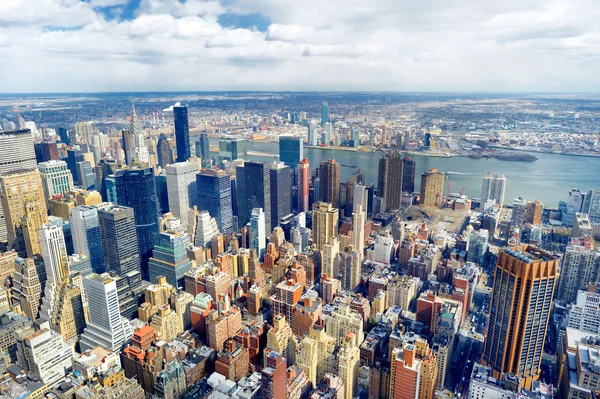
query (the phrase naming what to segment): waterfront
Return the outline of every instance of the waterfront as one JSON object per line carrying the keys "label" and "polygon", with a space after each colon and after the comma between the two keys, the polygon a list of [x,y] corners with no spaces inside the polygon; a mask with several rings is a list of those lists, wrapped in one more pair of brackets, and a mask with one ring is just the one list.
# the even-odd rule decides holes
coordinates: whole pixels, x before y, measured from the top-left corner
{"label": "waterfront", "polygon": [[[465,157],[442,158],[410,155],[417,163],[415,182],[416,190],[420,189],[420,174],[433,167],[445,172],[449,172],[448,181],[451,186],[451,192],[459,192],[464,187],[464,193],[471,197],[479,197],[481,193],[482,177],[485,172],[504,173],[507,179],[506,201],[511,202],[513,198],[521,196],[528,200],[541,200],[547,207],[556,208],[559,200],[566,199],[569,190],[574,187],[586,192],[589,188],[600,188],[600,158],[595,158],[552,154],[536,153],[538,160],[534,162],[525,162],[503,161],[495,159],[472,159]],[[304,154],[313,169],[322,161],[333,158],[343,165],[356,165],[365,170],[368,183],[377,184],[378,164],[382,152],[358,152],[304,148]],[[248,150],[266,153],[278,154],[278,143],[248,142]],[[355,168],[341,167],[341,181],[347,181]],[[266,161],[273,160],[273,158],[248,156],[250,159]]]}

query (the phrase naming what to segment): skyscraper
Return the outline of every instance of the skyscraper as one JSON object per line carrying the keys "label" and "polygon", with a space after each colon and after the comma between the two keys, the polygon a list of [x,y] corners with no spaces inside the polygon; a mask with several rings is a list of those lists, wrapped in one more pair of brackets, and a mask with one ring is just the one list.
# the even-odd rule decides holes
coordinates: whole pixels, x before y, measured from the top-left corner
{"label": "skyscraper", "polygon": [[[3,148],[0,152],[0,175],[14,171],[18,171],[35,169],[37,166],[32,134],[29,129],[21,129],[23,130],[4,131],[0,133],[0,148]],[[1,200],[0,202],[0,242],[8,242],[7,233],[7,226],[5,217],[5,213]]]}
{"label": "skyscraper", "polygon": [[176,148],[176,162],[186,162],[191,155],[189,138],[188,109],[184,106],[175,106],[173,109],[175,130]]}
{"label": "skyscraper", "polygon": [[310,187],[309,183],[310,179],[310,167],[308,159],[304,158],[300,161],[297,167],[298,173],[298,212],[308,212],[309,208],[309,193]]}
{"label": "skyscraper", "polygon": [[253,209],[258,208],[262,208],[265,215],[265,237],[271,233],[271,196],[270,173],[268,164],[261,162],[248,161],[242,166],[237,166],[236,171],[237,193],[238,215],[240,227],[246,225],[249,221]]}
{"label": "skyscraper", "polygon": [[361,204],[358,204],[354,207],[353,218],[352,240],[355,249],[359,255],[360,260],[362,260],[364,255],[364,249],[365,233],[364,235],[366,216],[366,211],[364,211]]}
{"label": "skyscraper", "polygon": [[488,329],[481,363],[492,368],[494,378],[500,378],[501,373],[513,373],[519,378],[521,386],[531,390],[532,382],[538,379],[545,340],[559,265],[559,260],[535,247],[529,246],[511,248],[500,251],[495,271]]}
{"label": "skyscraper", "polygon": [[216,219],[220,231],[224,234],[230,234],[232,231],[232,222],[233,217],[232,200],[231,180],[229,175],[222,170],[205,169],[196,175],[198,203],[198,209],[208,211],[210,215]]}
{"label": "skyscraper", "polygon": [[339,212],[337,208],[332,207],[332,204],[323,202],[313,204],[312,218],[313,242],[317,249],[321,250],[333,238],[338,238],[338,226]]}
{"label": "skyscraper", "polygon": [[378,186],[378,193],[379,197],[383,198],[383,210],[392,210],[399,209],[401,205],[402,193],[403,167],[403,161],[400,152],[392,151],[385,154],[379,161]]}
{"label": "skyscraper", "polygon": [[105,265],[107,271],[116,273],[123,276],[129,272],[134,271],[140,272],[140,262],[134,212],[132,208],[108,204],[104,204],[98,210],[98,214]]}
{"label": "skyscraper", "polygon": [[340,276],[342,287],[343,290],[354,291],[359,284],[361,275],[360,272],[361,258],[353,245],[348,245],[343,252],[339,253],[341,275]]}
{"label": "skyscraper", "polygon": [[587,249],[583,246],[577,245],[568,245],[562,259],[559,285],[557,294],[557,298],[570,303],[574,302],[577,296],[577,291],[587,288],[589,283],[599,281],[600,275],[600,252],[592,249]]}
{"label": "skyscraper", "polygon": [[279,139],[279,160],[289,166],[292,167],[299,164],[303,158],[303,137],[281,136]]}
{"label": "skyscraper", "polygon": [[271,350],[266,356],[265,366],[261,371],[261,385],[262,399],[285,399],[287,396],[287,387],[286,374],[287,366],[285,357],[281,353]]}
{"label": "skyscraper", "polygon": [[197,192],[197,184],[196,175],[198,171],[198,167],[197,163],[191,162],[178,162],[165,167],[167,184],[169,210],[174,216],[179,218],[183,227],[187,227],[187,215],[190,208],[197,204],[198,199]]}
{"label": "skyscraper", "polygon": [[198,139],[195,144],[196,156],[201,159],[203,169],[204,168],[210,168],[211,164],[210,143],[209,138],[207,133],[201,133]]}
{"label": "skyscraper", "polygon": [[291,214],[291,190],[290,167],[281,162],[276,161],[271,165],[270,172],[270,184],[271,206],[271,227],[272,229],[279,225],[280,219]]}
{"label": "skyscraper", "polygon": [[132,329],[129,321],[120,315],[116,281],[107,273],[102,274],[92,274],[84,279],[84,286],[89,301],[94,305],[90,307],[90,321],[81,337],[80,343],[81,351],[91,350],[99,345],[111,351],[118,351],[127,343],[132,336]]}
{"label": "skyscraper", "polygon": [[157,281],[158,276],[165,276],[169,284],[175,287],[184,287],[184,274],[189,271],[191,267],[191,263],[187,256],[186,248],[189,243],[189,236],[185,233],[181,234],[173,231],[167,231],[159,234],[157,243],[152,252],[152,256],[149,261],[149,269],[150,281]]}
{"label": "skyscraper", "polygon": [[415,188],[414,184],[415,180],[416,165],[415,161],[408,157],[405,157],[403,161],[403,168],[402,187],[402,191],[405,192],[413,193]]}
{"label": "skyscraper", "polygon": [[254,208],[252,211],[250,221],[250,248],[255,249],[258,256],[261,261],[263,259],[266,247],[265,216],[262,208]]}
{"label": "skyscraper", "polygon": [[98,213],[97,207],[84,206],[83,205],[71,209],[69,220],[71,227],[75,253],[85,255],[90,259],[92,270],[96,273],[102,273],[105,271],[100,228]]}
{"label": "skyscraper", "polygon": [[499,176],[494,176],[490,173],[486,173],[483,178],[482,192],[481,197],[481,202],[483,206],[488,200],[494,200],[496,204],[501,205],[504,203],[505,190],[506,184],[506,177],[502,174],[497,175]]}
{"label": "skyscraper", "polygon": [[16,248],[21,257],[31,257],[36,254],[40,254],[39,229],[48,220],[45,195],[39,171],[35,170],[8,172],[0,175],[0,201],[5,214],[7,231],[7,239],[9,246]]}
{"label": "skyscraper", "polygon": [[51,160],[53,161],[42,162],[38,165],[40,172],[40,174],[44,188],[46,199],[48,199],[58,194],[64,194],[73,190],[74,187],[72,175],[65,161]]}
{"label": "skyscraper", "polygon": [[329,109],[328,105],[325,101],[322,105],[321,114],[321,126],[322,126],[326,125],[324,124],[330,122]]}
{"label": "skyscraper", "polygon": [[[158,208],[154,176],[152,168],[146,168],[142,169],[136,168],[134,169],[128,169],[118,170],[115,174],[117,197],[118,204],[133,208],[135,218],[139,251],[142,261],[143,266],[149,258],[159,230],[158,225]],[[143,275],[147,276],[147,270],[143,270]]]}
{"label": "skyscraper", "polygon": [[329,159],[328,161],[321,162],[319,169],[320,187],[319,191],[320,197],[320,201],[330,203],[335,208],[339,208],[339,197],[340,175],[340,164],[333,159]]}
{"label": "skyscraper", "polygon": [[434,167],[427,172],[424,172],[421,177],[420,200],[421,205],[433,207],[441,207],[444,202],[444,181],[445,176],[443,172],[439,172]]}
{"label": "skyscraper", "polygon": [[226,160],[233,161],[239,159],[245,159],[247,156],[247,142],[245,139],[237,138],[235,139],[221,139],[219,142],[219,160]]}
{"label": "skyscraper", "polygon": [[173,152],[170,144],[165,134],[161,133],[157,142],[157,160],[158,164],[161,168],[165,168],[168,165],[173,163]]}

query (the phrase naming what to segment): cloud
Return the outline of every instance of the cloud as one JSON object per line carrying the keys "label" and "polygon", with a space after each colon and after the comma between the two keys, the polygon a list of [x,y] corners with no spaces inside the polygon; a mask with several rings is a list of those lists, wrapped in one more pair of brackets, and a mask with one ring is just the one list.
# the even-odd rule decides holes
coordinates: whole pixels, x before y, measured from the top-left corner
{"label": "cloud", "polygon": [[[0,86],[5,92],[149,90],[398,90],[533,91],[581,91],[600,90],[598,70],[600,49],[599,10],[594,0],[508,0],[489,2],[474,0],[313,0],[293,1],[271,0],[12,0],[0,2]],[[128,15],[127,19],[118,19],[125,9]]]}

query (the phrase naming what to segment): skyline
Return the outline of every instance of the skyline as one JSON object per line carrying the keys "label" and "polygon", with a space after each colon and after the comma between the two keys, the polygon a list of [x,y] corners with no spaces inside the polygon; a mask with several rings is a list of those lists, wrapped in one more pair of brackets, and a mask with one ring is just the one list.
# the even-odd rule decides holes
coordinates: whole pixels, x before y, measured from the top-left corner
{"label": "skyline", "polygon": [[480,92],[510,93],[515,92],[566,93],[599,92],[600,84],[597,79],[598,33],[594,23],[598,15],[591,1],[556,1],[550,4],[536,0],[483,5],[468,1],[445,2],[431,1],[425,4],[386,1],[342,3],[335,0],[324,5],[314,1],[296,3],[265,0],[220,1],[136,0],[41,0],[10,0],[0,5],[0,53],[5,53],[0,82],[5,93],[35,93],[226,90],[305,91]]}

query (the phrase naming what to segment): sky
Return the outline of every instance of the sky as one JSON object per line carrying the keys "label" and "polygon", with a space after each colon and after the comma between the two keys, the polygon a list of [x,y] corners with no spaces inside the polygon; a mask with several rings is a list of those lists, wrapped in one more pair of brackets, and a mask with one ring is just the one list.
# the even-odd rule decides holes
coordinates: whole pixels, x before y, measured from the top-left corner
{"label": "sky", "polygon": [[490,92],[600,92],[600,8],[594,0],[146,0],[0,0],[0,93],[41,92],[271,90],[310,91],[465,91]]}

